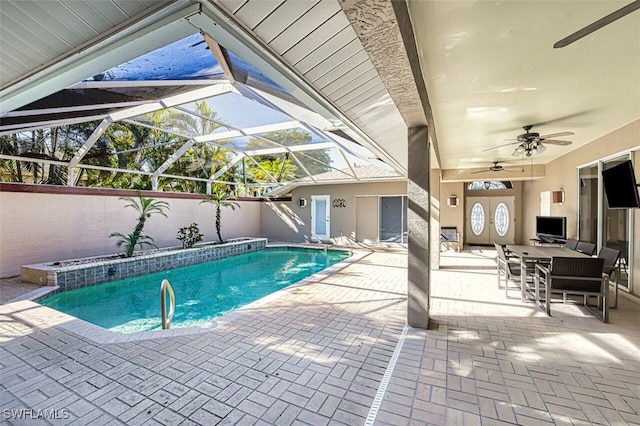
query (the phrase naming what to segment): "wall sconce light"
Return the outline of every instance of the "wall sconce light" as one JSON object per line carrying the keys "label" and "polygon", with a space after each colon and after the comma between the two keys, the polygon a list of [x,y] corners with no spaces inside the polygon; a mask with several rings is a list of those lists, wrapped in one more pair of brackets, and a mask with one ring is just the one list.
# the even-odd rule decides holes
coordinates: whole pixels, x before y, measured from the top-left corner
{"label": "wall sconce light", "polygon": [[299,200],[298,204],[300,208],[303,208],[307,206],[307,200],[304,198],[299,198]]}
{"label": "wall sconce light", "polygon": [[565,193],[564,191],[561,187],[559,191],[552,191],[552,202],[554,203],[558,203],[562,205],[564,204],[565,198]]}
{"label": "wall sconce light", "polygon": [[454,207],[458,206],[459,202],[459,198],[456,195],[452,195],[447,198],[447,205],[450,207]]}

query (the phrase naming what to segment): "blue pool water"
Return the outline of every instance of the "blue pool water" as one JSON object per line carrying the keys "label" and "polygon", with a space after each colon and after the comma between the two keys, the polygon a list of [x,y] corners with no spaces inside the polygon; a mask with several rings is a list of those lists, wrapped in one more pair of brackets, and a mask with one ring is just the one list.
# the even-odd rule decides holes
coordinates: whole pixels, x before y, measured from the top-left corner
{"label": "blue pool water", "polygon": [[163,279],[168,279],[175,293],[176,305],[171,328],[201,325],[228,312],[243,306],[307,277],[347,258],[351,254],[345,251],[289,248],[268,248],[263,250],[229,257],[204,263],[57,293],[40,301],[42,305],[50,307],[110,330],[122,333],[127,333],[161,329],[160,308],[160,285]]}

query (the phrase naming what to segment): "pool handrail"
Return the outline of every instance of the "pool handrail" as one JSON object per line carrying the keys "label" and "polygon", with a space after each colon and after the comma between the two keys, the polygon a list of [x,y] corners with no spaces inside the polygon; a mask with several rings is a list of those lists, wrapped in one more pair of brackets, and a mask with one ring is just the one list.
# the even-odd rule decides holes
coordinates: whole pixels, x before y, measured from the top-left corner
{"label": "pool handrail", "polygon": [[[175,309],[175,296],[172,288],[168,280],[164,279],[161,284],[161,290],[160,288],[161,298],[161,313],[162,329],[169,329],[171,324],[172,319],[174,315]],[[169,296],[169,312],[167,315],[166,306],[166,294],[168,290]]]}

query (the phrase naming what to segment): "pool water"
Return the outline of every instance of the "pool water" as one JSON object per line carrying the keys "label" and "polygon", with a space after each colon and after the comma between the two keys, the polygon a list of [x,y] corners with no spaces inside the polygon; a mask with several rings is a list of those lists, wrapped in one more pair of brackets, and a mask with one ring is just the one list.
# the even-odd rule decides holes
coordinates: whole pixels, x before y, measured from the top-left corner
{"label": "pool water", "polygon": [[307,277],[347,258],[351,254],[345,251],[292,248],[267,248],[260,251],[237,255],[204,263],[57,293],[40,301],[44,305],[110,330],[122,333],[128,333],[161,329],[160,286],[163,279],[168,279],[175,293],[175,312],[171,328],[202,325],[226,313],[250,303]]}

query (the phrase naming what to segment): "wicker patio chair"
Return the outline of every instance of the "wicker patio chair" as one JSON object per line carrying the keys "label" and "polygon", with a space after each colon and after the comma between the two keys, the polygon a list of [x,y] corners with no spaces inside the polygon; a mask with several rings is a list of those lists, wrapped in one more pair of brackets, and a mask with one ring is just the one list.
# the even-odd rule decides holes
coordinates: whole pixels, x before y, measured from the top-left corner
{"label": "wicker patio chair", "polygon": [[577,244],[576,249],[577,251],[581,252],[590,256],[594,255],[596,247],[595,244],[583,241],[579,241]]}
{"label": "wicker patio chair", "polygon": [[577,246],[578,242],[578,240],[576,239],[567,239],[565,245],[564,243],[564,247],[568,248],[572,250],[575,250]]}
{"label": "wicker patio chair", "polygon": [[[588,296],[596,296],[598,300],[598,307],[602,307],[602,315],[600,319],[604,322],[608,322],[608,285],[604,271],[604,259],[589,257],[553,257],[550,266],[536,265],[535,282],[535,298],[537,303],[541,305],[543,300],[546,313],[551,317],[551,299],[553,294],[562,294],[563,303],[567,301],[567,295],[583,295],[583,305],[591,310],[588,301]],[[544,291],[544,299],[541,298],[541,286]]]}
{"label": "wicker patio chair", "polygon": [[[604,259],[604,273],[607,274],[609,281],[613,281],[614,289],[614,299],[611,308],[617,308],[618,290],[618,284],[620,273],[620,266],[618,261],[620,256],[620,252],[621,251],[605,247],[601,247],[597,257]],[[615,274],[615,279],[613,278]]]}
{"label": "wicker patio chair", "polygon": [[521,274],[521,266],[520,261],[515,258],[508,255],[504,246],[494,242],[497,256],[496,255],[498,283],[498,288],[502,288],[502,281],[504,278],[505,297],[508,293],[508,280],[516,281],[519,285]]}
{"label": "wicker patio chair", "polygon": [[440,241],[441,243],[441,249],[455,249],[458,253],[460,250],[460,245],[459,234],[456,227],[441,227],[440,233],[441,237]]}

